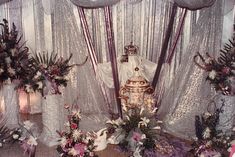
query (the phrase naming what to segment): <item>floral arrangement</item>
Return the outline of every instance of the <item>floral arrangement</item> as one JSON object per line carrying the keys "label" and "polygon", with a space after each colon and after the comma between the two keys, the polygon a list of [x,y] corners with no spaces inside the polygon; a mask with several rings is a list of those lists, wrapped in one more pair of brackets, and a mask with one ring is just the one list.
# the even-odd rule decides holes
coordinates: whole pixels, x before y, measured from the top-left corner
{"label": "floral arrangement", "polygon": [[21,127],[10,130],[4,124],[0,129],[0,147],[2,147],[5,145],[12,144],[18,142],[23,149],[24,149],[24,153],[29,155],[29,157],[35,157],[37,143],[37,139],[34,134],[35,134],[35,128],[34,124],[29,121],[25,121]]}
{"label": "floral arrangement", "polygon": [[[40,92],[43,96],[49,94],[47,93],[51,92],[51,94],[61,94],[60,89],[59,91],[59,86],[63,86],[66,87],[67,85],[68,80],[68,76],[67,76],[72,67],[79,65],[77,64],[70,65],[69,62],[72,57],[72,53],[67,60],[61,57],[58,57],[58,55],[54,53],[49,54],[47,53],[42,53],[44,54],[37,53],[39,54],[35,54],[30,60],[30,63],[27,70],[27,74],[22,81],[19,86],[19,88],[23,88],[27,93],[35,92],[36,91]],[[81,65],[85,64],[87,58],[84,63],[80,64]]]}
{"label": "floral arrangement", "polygon": [[222,131],[218,130],[217,131],[217,127],[219,120],[220,113],[224,111],[223,110],[224,102],[221,107],[216,109],[213,114],[207,111],[200,116],[196,116],[195,119],[195,124],[197,140],[193,144],[193,149],[191,150],[196,157],[209,157],[213,156],[219,157],[224,156],[228,156],[228,150],[231,146],[232,139],[234,138],[234,133],[233,133],[229,135],[224,134]]}
{"label": "floral arrangement", "polygon": [[28,64],[28,48],[24,46],[24,42],[22,45],[19,45],[20,42],[22,37],[21,36],[18,40],[18,32],[13,22],[12,27],[10,31],[8,25],[8,21],[5,19],[3,19],[3,23],[0,23],[0,26],[2,26],[2,30],[0,36],[0,84],[6,83],[10,83],[15,80],[18,79],[22,79],[22,78],[26,73],[25,74],[25,69]]}
{"label": "floral arrangement", "polygon": [[124,119],[119,118],[115,120],[111,120],[107,121],[107,127],[108,133],[112,135],[109,140],[111,144],[118,144],[123,151],[128,151],[132,152],[134,157],[142,156],[149,150],[154,150],[156,146],[156,141],[159,137],[159,133],[161,129],[160,125],[161,121],[157,121],[155,116],[156,110],[156,109],[150,112],[142,107],[141,109],[137,108],[133,108],[128,110],[124,107],[124,114],[126,115]]}
{"label": "floral arrangement", "polygon": [[59,142],[60,142],[60,145],[58,145],[57,150],[61,157],[98,157],[94,152],[96,146],[94,144],[94,138],[95,138],[92,134],[88,132],[86,133],[79,129],[79,123],[81,119],[81,114],[79,110],[73,110],[73,107],[71,107],[73,111],[70,111],[70,107],[69,105],[65,105],[65,107],[68,111],[69,115],[68,116],[68,121],[67,125],[68,129],[67,131],[59,132],[58,132],[61,138]]}
{"label": "floral arrangement", "polygon": [[[199,52],[198,53],[194,58],[194,62],[201,68],[208,72],[208,75],[206,79],[213,85],[216,91],[220,91],[225,95],[234,95],[235,93],[235,39],[231,40],[229,40],[229,44],[225,44],[223,51],[222,49],[220,55],[217,60],[212,57],[207,53],[206,52],[207,58],[205,60]],[[198,56],[200,58],[203,63],[204,64],[199,64],[197,61]]]}

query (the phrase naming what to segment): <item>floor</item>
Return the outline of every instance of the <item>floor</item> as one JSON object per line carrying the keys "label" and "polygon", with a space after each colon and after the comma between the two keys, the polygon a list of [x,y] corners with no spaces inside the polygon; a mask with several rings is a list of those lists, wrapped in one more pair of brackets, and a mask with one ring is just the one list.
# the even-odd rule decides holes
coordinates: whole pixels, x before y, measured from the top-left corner
{"label": "floor", "polygon": [[[2,148],[0,148],[0,157],[28,157],[26,153],[25,155],[23,150],[18,143],[16,143],[9,146],[6,146]],[[56,150],[56,147],[49,147],[38,141],[38,145],[36,151],[36,157],[59,157],[59,155]],[[105,151],[96,152],[97,155],[101,157],[110,157],[110,154],[112,154],[112,157],[124,157],[128,156],[124,153],[120,153],[117,149],[115,149],[116,147],[112,145],[109,145]],[[42,127],[42,123],[41,114],[29,115],[22,114],[21,117],[22,121],[29,120],[37,124],[40,130]]]}
{"label": "floor", "polygon": [[[24,154],[23,150],[18,143],[12,144],[14,145],[3,147],[5,148],[0,148],[0,157],[28,157],[27,154]],[[59,157],[59,155],[56,150],[56,147],[48,147],[45,145],[39,142],[38,143],[38,144],[36,152],[36,157]],[[109,145],[104,151],[96,152],[96,154],[100,157],[127,157],[128,155],[124,153],[119,152],[115,146],[113,145]],[[39,114],[35,115],[21,115],[21,116],[22,121],[30,119],[29,120],[35,123],[42,129],[42,126],[41,115]]]}

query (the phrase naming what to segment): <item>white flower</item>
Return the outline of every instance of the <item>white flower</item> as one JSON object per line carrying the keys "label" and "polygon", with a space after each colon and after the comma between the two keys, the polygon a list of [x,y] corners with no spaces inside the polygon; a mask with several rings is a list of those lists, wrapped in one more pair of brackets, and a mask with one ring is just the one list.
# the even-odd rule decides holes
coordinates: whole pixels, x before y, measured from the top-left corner
{"label": "white flower", "polygon": [[206,59],[205,58],[205,63],[208,64],[212,63],[210,62],[214,60],[210,57]]}
{"label": "white flower", "polygon": [[122,103],[122,109],[125,113],[126,112],[128,111],[125,103]]}
{"label": "white flower", "polygon": [[19,135],[17,134],[13,134],[13,139],[18,139],[19,137]]}
{"label": "white flower", "polygon": [[144,134],[142,134],[141,139],[146,139],[146,135]]}
{"label": "white flower", "polygon": [[70,124],[71,123],[67,122],[64,124],[66,127],[70,127]]}
{"label": "white flower", "polygon": [[77,151],[73,148],[71,148],[68,153],[69,154],[73,156],[75,156],[79,154],[78,151]]}
{"label": "white flower", "polygon": [[123,124],[123,120],[119,117],[118,119],[114,120],[109,120],[105,123],[109,124],[114,125],[120,126],[119,125]]}
{"label": "white flower", "polygon": [[156,106],[151,112],[152,114],[156,112],[158,109]]}
{"label": "white flower", "polygon": [[207,112],[206,111],[203,115],[204,118],[206,119],[210,117],[211,115],[212,117],[211,113]]}
{"label": "white flower", "polygon": [[23,141],[27,138],[25,137],[21,137],[20,136],[19,141]]}
{"label": "white flower", "polygon": [[36,75],[33,77],[36,79],[40,77],[42,76],[40,75],[42,75],[40,71],[37,71]]}
{"label": "white flower", "polygon": [[210,135],[211,131],[208,127],[203,131],[203,138],[206,139],[210,138],[211,134]]}
{"label": "white flower", "polygon": [[235,67],[235,62],[231,62],[232,66]]}
{"label": "white flower", "polygon": [[133,157],[142,157],[141,153],[140,155],[141,149],[138,147],[137,147],[134,152],[133,155]]}
{"label": "white flower", "polygon": [[37,144],[38,144],[36,140],[38,140],[32,136],[30,136],[27,142],[28,145],[32,146],[34,146],[32,145],[37,146]]}
{"label": "white flower", "polygon": [[126,118],[129,122],[130,121],[130,117],[128,116],[126,116]]}
{"label": "white flower", "polygon": [[229,143],[232,145],[235,145],[235,140],[233,140]]}
{"label": "white flower", "polygon": [[10,64],[12,62],[10,58],[11,57],[6,57],[8,58],[5,58],[6,63]]}
{"label": "white flower", "polygon": [[0,69],[0,73],[1,75],[4,71],[1,67]]}
{"label": "white flower", "polygon": [[56,81],[57,80],[61,80],[65,78],[61,76],[60,76],[55,76]]}
{"label": "white flower", "polygon": [[64,79],[68,81],[70,78],[67,74],[64,78]]}
{"label": "white flower", "polygon": [[115,124],[119,126],[119,125],[123,124],[123,120],[119,117],[119,118],[115,120]]}
{"label": "white flower", "polygon": [[14,49],[10,49],[11,55],[14,56],[15,56],[16,50],[16,48],[12,48]]}
{"label": "white flower", "polygon": [[42,89],[43,87],[43,85],[41,81],[39,82],[37,82],[38,88],[38,89]]}
{"label": "white flower", "polygon": [[140,119],[143,120],[139,122],[138,126],[140,129],[140,126],[144,126],[147,127],[147,126],[150,121],[150,120],[145,117]]}
{"label": "white flower", "polygon": [[156,126],[151,129],[155,130],[161,130],[161,127],[160,126]]}
{"label": "white flower", "polygon": [[217,74],[215,70],[213,70],[209,72],[209,78],[213,80],[214,80]]}
{"label": "white flower", "polygon": [[64,137],[62,137],[60,142],[61,146],[65,147],[64,146],[67,144],[67,139]]}
{"label": "white flower", "polygon": [[78,111],[72,111],[72,115],[79,119],[81,119],[81,114],[80,110],[76,110]]}
{"label": "white flower", "polygon": [[7,84],[11,84],[11,79],[9,78],[4,82]]}
{"label": "white flower", "polygon": [[8,71],[11,75],[15,75],[16,74],[15,70],[10,67],[7,69]]}
{"label": "white flower", "polygon": [[23,122],[24,126],[27,130],[30,130],[32,128],[33,124],[33,123],[28,120]]}
{"label": "white flower", "polygon": [[[219,153],[213,156],[214,157],[221,157],[221,154]],[[232,157],[234,157],[233,155]]]}
{"label": "white flower", "polygon": [[141,116],[144,110],[144,107],[141,107],[140,114]]}
{"label": "white flower", "polygon": [[30,93],[34,91],[33,90],[31,86],[31,85],[26,84],[25,87],[26,92]]}
{"label": "white flower", "polygon": [[81,135],[82,134],[81,131],[76,129],[76,130],[73,131],[72,137],[73,137],[75,141],[77,141]]}

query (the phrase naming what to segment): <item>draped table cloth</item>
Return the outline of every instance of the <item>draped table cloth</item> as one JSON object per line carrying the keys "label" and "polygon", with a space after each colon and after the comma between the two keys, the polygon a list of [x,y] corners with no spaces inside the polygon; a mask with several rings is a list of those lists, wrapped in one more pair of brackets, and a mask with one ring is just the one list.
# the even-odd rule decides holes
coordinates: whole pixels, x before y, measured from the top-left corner
{"label": "draped table cloth", "polygon": [[19,99],[17,90],[15,90],[16,85],[13,83],[9,84],[5,84],[3,87],[3,94],[4,100],[5,114],[6,126],[10,127],[8,128],[13,128],[18,127],[19,115]]}
{"label": "draped table cloth", "polygon": [[[152,81],[155,70],[156,70],[157,64],[154,63],[140,56],[135,55],[137,56],[128,56],[128,62],[121,62],[120,59],[122,58],[118,57],[117,60],[118,68],[119,80],[122,86],[123,85],[124,85],[129,78],[134,75],[134,70],[137,66],[140,70],[139,72],[141,76],[142,76],[150,82]],[[106,86],[110,88],[114,88],[113,81],[112,71],[110,62],[105,62],[107,63],[98,64],[97,72],[100,79],[104,82]]]}

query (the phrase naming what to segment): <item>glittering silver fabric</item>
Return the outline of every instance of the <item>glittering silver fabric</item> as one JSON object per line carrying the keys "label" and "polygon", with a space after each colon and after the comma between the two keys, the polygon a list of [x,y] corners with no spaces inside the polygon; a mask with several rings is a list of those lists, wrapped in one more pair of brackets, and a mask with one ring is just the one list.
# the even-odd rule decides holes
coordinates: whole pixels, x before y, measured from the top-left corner
{"label": "glittering silver fabric", "polygon": [[163,117],[165,129],[170,132],[177,136],[184,138],[190,138],[194,137],[195,133],[194,120],[196,115],[200,114],[206,110],[208,104],[211,97],[210,87],[209,83],[205,81],[205,76],[204,71],[200,69],[196,66],[192,60],[193,57],[198,50],[201,53],[209,52],[214,55],[219,52],[220,46],[222,23],[222,2],[219,0],[210,8],[204,9],[200,11],[200,15],[198,19],[195,24],[190,41],[184,55],[183,56],[181,65],[178,70],[176,74],[172,79],[172,83],[164,96],[161,108],[160,106],[159,114]]}

